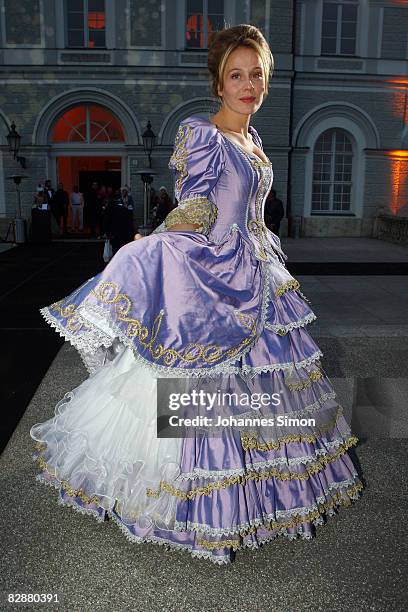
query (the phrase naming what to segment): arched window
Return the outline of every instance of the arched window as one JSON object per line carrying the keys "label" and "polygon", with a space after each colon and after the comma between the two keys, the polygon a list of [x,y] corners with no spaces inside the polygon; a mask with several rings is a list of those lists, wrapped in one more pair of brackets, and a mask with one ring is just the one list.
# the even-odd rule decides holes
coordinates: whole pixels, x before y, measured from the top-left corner
{"label": "arched window", "polygon": [[64,113],[55,124],[52,134],[52,142],[83,143],[90,144],[113,143],[125,142],[124,133],[121,124],[111,111],[104,107],[91,104],[87,105],[83,104],[72,108]]}
{"label": "arched window", "polygon": [[345,130],[337,128],[328,130],[322,133],[316,142],[314,150],[313,167],[312,213],[349,213],[351,209],[352,170],[353,156],[352,144]]}

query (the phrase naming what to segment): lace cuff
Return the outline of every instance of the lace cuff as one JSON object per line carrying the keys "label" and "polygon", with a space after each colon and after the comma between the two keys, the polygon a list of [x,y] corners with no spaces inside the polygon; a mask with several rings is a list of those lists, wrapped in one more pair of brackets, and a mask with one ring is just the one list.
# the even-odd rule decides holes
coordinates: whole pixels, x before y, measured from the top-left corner
{"label": "lace cuff", "polygon": [[167,216],[164,223],[166,229],[175,224],[197,224],[200,226],[193,231],[207,235],[208,235],[217,216],[217,208],[211,201],[204,197],[197,197],[183,200],[179,203],[178,207],[171,211]]}

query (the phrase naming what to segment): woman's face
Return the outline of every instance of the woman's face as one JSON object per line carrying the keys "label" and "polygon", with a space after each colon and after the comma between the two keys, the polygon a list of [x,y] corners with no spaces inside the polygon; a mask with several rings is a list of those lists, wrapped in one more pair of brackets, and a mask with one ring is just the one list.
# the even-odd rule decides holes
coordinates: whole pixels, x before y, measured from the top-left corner
{"label": "woman's face", "polygon": [[265,91],[265,78],[264,71],[260,57],[254,49],[246,47],[239,47],[232,52],[227,61],[225,68],[223,82],[223,89],[218,88],[218,94],[222,96],[223,105],[235,112],[242,114],[252,114],[256,112],[262,104]]}

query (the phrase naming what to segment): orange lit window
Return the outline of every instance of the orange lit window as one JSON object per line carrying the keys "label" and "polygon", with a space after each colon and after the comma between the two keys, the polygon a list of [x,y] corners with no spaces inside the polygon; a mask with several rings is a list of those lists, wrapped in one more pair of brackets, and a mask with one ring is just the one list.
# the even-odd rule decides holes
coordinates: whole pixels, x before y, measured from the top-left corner
{"label": "orange lit window", "polygon": [[185,43],[187,49],[207,49],[213,33],[223,28],[224,14],[223,2],[219,0],[187,0],[186,6],[187,10],[187,14],[185,28]]}
{"label": "orange lit window", "polygon": [[105,31],[106,27],[105,10],[105,0],[66,0],[66,20],[67,42],[67,47],[96,48],[105,48],[106,44]]}
{"label": "orange lit window", "polygon": [[117,143],[125,141],[123,129],[120,122],[110,110],[104,107],[97,105],[80,105],[72,108],[65,112],[57,121],[52,132],[52,142],[65,142],[89,144],[104,143]]}
{"label": "orange lit window", "polygon": [[93,29],[105,29],[105,13],[93,12],[92,13],[88,13],[88,28]]}

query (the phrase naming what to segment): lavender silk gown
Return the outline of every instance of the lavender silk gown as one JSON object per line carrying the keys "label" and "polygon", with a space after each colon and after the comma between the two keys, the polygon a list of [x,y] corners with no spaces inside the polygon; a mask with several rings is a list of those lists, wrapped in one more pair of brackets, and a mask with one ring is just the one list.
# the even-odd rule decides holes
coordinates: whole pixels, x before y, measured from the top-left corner
{"label": "lavender silk gown", "polygon": [[[248,547],[255,548],[277,536],[311,538],[325,518],[358,497],[363,487],[346,449],[356,444],[320,360],[322,354],[305,327],[316,318],[298,283],[287,270],[279,239],[263,225],[263,203],[273,181],[272,166],[233,143],[208,120],[193,116],[181,122],[169,166],[176,174],[175,188],[179,206],[167,216],[163,229],[175,223],[199,223],[198,231],[161,231],[122,247],[102,272],[86,282],[69,296],[41,311],[47,321],[77,348],[91,376],[58,403],[54,418],[32,426],[30,436],[36,441],[34,457],[42,471],[35,478],[58,489],[59,502],[101,520],[111,517],[132,542],[153,542],[181,549],[219,564],[231,562],[237,549]],[[280,391],[280,405],[244,410],[266,416],[313,417],[316,425],[288,426],[284,424],[250,431],[227,427],[216,437],[197,430],[193,437],[158,439],[156,435],[157,377],[182,378],[219,389],[271,394]],[[254,127],[249,129],[259,149],[263,145]]]}

